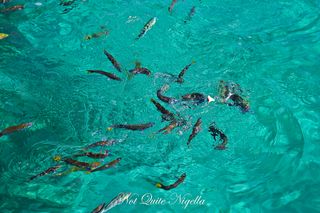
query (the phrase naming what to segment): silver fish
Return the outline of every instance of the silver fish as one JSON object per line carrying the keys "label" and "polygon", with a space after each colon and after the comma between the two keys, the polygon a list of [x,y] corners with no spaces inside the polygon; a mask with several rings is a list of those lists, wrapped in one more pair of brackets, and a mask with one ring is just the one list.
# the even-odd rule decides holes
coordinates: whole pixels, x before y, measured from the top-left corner
{"label": "silver fish", "polygon": [[118,205],[121,204],[131,196],[131,193],[129,192],[125,193],[121,193],[110,201],[110,203],[105,207],[103,209],[102,213],[106,212]]}
{"label": "silver fish", "polygon": [[148,31],[152,28],[155,23],[156,23],[157,19],[158,18],[154,17],[148,21],[144,26],[140,33],[136,39],[137,40],[144,36],[147,32]]}

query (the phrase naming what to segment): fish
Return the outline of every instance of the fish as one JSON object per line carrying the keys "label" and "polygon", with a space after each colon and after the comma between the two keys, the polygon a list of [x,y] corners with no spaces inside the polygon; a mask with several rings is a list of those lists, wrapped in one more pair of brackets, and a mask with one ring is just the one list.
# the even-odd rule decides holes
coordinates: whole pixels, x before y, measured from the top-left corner
{"label": "fish", "polygon": [[152,122],[148,122],[150,123],[140,124],[116,124],[109,127],[110,128],[121,128],[135,131],[136,130],[140,130],[140,131],[144,130],[153,126],[155,124]]}
{"label": "fish", "polygon": [[156,107],[158,111],[162,113],[162,118],[163,120],[170,121],[174,119],[174,114],[169,111],[163,107],[160,103],[157,102],[153,99],[151,99],[151,101]]}
{"label": "fish", "polygon": [[158,131],[159,132],[165,131],[164,132],[164,134],[169,134],[172,130],[178,126],[178,122],[175,120],[174,120],[167,126],[166,126]]}
{"label": "fish", "polygon": [[62,160],[64,161],[64,162],[68,164],[73,165],[77,167],[86,169],[90,169],[91,165],[91,164],[85,162],[81,162],[70,158],[66,158]]}
{"label": "fish", "polygon": [[182,100],[187,101],[191,101],[195,102],[196,106],[197,105],[204,102],[204,101],[208,100],[205,95],[204,95],[200,93],[190,93],[192,94],[187,94],[182,96]]}
{"label": "fish", "polygon": [[95,33],[88,35],[86,35],[84,39],[87,40],[91,40],[93,38],[98,38],[104,35],[108,35],[110,33],[107,31],[102,31],[100,32]]}
{"label": "fish", "polygon": [[61,166],[62,165],[59,165],[51,167],[44,171],[36,175],[31,177],[29,180],[29,181],[33,181],[32,180],[41,176],[43,176],[54,172],[60,168]]}
{"label": "fish", "polygon": [[121,193],[110,201],[110,202],[104,209],[101,213],[103,212],[107,212],[108,211],[116,206],[121,204],[131,196],[131,193],[129,192],[125,192],[127,193]]}
{"label": "fish", "polygon": [[89,74],[90,73],[95,73],[100,74],[106,76],[111,79],[119,81],[121,81],[121,79],[114,74],[107,72],[99,70],[87,70]]}
{"label": "fish", "polygon": [[169,7],[168,6],[168,11],[171,13],[177,1],[178,0],[172,0],[172,1]]}
{"label": "fish", "polygon": [[215,123],[214,123],[209,126],[209,130],[208,131],[210,132],[216,142],[217,137],[219,136],[222,141],[222,143],[216,146],[215,149],[219,150],[223,150],[226,149],[226,146],[228,142],[228,139],[226,135],[219,129],[215,126]]}
{"label": "fish", "polygon": [[109,168],[114,166],[120,162],[121,160],[121,158],[118,158],[106,164],[94,169],[91,169],[90,172],[92,172],[101,171]]}
{"label": "fish", "polygon": [[141,38],[152,28],[155,23],[156,23],[157,19],[158,18],[154,17],[150,19],[144,26],[140,33],[136,39],[137,40]]}
{"label": "fish", "polygon": [[107,203],[102,203],[104,204],[101,204],[92,211],[91,213],[102,213],[104,208],[106,204]]}
{"label": "fish", "polygon": [[157,91],[157,96],[161,101],[172,104],[172,103],[176,103],[177,101],[176,99],[168,97],[163,95],[162,93],[168,90],[169,89],[169,85],[167,84],[166,84],[163,86],[158,90]]}
{"label": "fish", "polygon": [[193,128],[192,132],[188,139],[187,145],[189,145],[192,139],[200,132],[201,128],[202,121],[201,118],[199,118],[193,127]]}
{"label": "fish", "polygon": [[241,107],[239,108],[243,111],[241,112],[248,112],[250,109],[249,102],[241,97],[240,95],[236,94],[232,94],[230,97],[230,99],[234,102],[230,104],[230,103],[227,105],[232,106],[236,106]]}
{"label": "fish", "polygon": [[110,154],[108,153],[110,152],[106,151],[103,153],[97,153],[87,152],[79,154],[74,155],[74,157],[81,157],[86,156],[88,157],[97,159],[98,158],[104,158],[108,156]]}
{"label": "fish", "polygon": [[187,21],[190,21],[192,17],[195,13],[195,6],[193,6],[190,11],[186,19],[185,19],[184,23],[187,23]]}
{"label": "fish", "polygon": [[16,5],[9,7],[2,10],[0,10],[0,12],[4,13],[9,12],[11,12],[24,9],[24,5]]}
{"label": "fish", "polygon": [[195,63],[195,61],[191,61],[193,62],[185,66],[179,74],[177,79],[176,82],[181,83],[185,82],[184,81],[183,77],[186,72],[190,67],[191,65]]}
{"label": "fish", "polygon": [[72,5],[75,1],[76,0],[60,0],[60,5],[64,6],[68,6]]}
{"label": "fish", "polygon": [[184,182],[184,181],[186,177],[186,173],[183,173],[178,179],[177,181],[172,184],[167,186],[162,184],[163,183],[158,183],[157,182],[156,187],[166,190],[170,190],[177,187],[177,186],[183,182]]}
{"label": "fish", "polygon": [[0,33],[0,40],[1,40],[8,37],[9,35],[4,33]]}
{"label": "fish", "polygon": [[122,72],[121,67],[120,65],[110,53],[105,50],[104,49],[104,53],[115,68],[120,72]]}
{"label": "fish", "polygon": [[135,74],[144,74],[148,76],[151,75],[151,71],[149,69],[142,67],[137,67],[131,70],[129,70],[130,73]]}
{"label": "fish", "polygon": [[0,137],[1,137],[5,135],[10,134],[14,132],[28,128],[32,126],[34,124],[31,122],[27,123],[25,123],[14,126],[9,127],[5,129],[0,132]]}
{"label": "fish", "polygon": [[115,144],[116,142],[116,140],[112,139],[111,140],[99,141],[89,145],[86,147],[84,148],[86,149],[93,148],[99,146],[110,146]]}

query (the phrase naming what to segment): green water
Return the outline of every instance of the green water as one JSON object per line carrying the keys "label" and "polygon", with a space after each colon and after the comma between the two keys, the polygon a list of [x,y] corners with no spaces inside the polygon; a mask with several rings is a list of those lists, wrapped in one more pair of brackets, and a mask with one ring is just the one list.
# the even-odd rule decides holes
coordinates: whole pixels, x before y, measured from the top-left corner
{"label": "green water", "polygon": [[[320,0],[255,1],[226,0],[178,1],[170,15],[167,8],[172,1],[112,0],[76,0],[72,6],[63,6],[53,0],[25,1],[13,0],[1,8],[22,4],[26,5],[24,10],[0,15],[0,32],[10,36],[0,41],[0,129],[26,122],[34,122],[33,127],[0,138],[0,212],[89,212],[103,202],[108,202],[120,192],[131,192],[138,199],[135,204],[125,203],[114,208],[112,212],[319,212],[320,206],[320,145],[320,98],[319,94],[320,64]],[[162,103],[166,108],[179,113],[187,120],[187,130],[176,129],[170,134],[152,134],[166,125],[149,99],[156,98],[156,92],[166,81],[154,73],[166,73],[177,74],[194,59],[196,63],[186,72],[184,84],[171,83],[167,95],[175,98],[192,91],[216,96],[219,79],[240,84],[250,100],[251,113],[242,113],[238,108],[216,103],[204,104],[190,108]],[[90,174],[81,171],[62,176],[49,175],[27,182],[28,178],[57,164],[52,158],[57,155],[68,156],[78,152],[85,146],[94,142],[114,138],[122,142],[107,148],[112,155],[100,163],[105,163],[122,156],[121,162],[114,168]],[[126,70],[134,68],[137,59],[154,74],[150,77],[142,75],[120,82],[108,80],[103,76],[85,73],[87,69],[100,69],[111,72],[125,79],[125,75],[116,71],[103,53],[104,49],[108,50]],[[154,199],[159,198],[169,200],[178,194],[193,199],[200,195],[204,205],[185,205],[178,202],[164,205],[142,205],[141,200],[145,193],[151,193]],[[222,151],[214,149],[213,144],[217,144],[207,131],[209,124],[214,121],[225,132],[229,139],[228,149]],[[122,130],[105,131],[113,123],[142,123],[155,122],[153,127],[141,132]],[[187,175],[184,183],[168,192],[154,187],[154,182],[173,183],[184,171]],[[190,149],[186,144],[193,125],[199,117],[203,118],[202,130],[191,143]],[[146,22],[153,17],[157,17],[157,22],[147,34],[138,41],[134,40]],[[109,29],[109,35],[85,41],[86,35],[101,31],[100,25]],[[185,19],[193,5],[196,9],[194,16],[185,24]],[[85,162],[90,158],[78,158]]]}

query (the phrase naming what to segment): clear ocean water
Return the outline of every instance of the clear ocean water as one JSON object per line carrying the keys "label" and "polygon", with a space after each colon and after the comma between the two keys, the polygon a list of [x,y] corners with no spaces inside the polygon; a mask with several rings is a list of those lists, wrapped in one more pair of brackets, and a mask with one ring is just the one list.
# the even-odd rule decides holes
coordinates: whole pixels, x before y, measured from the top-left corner
{"label": "clear ocean water", "polygon": [[[110,212],[295,212],[320,212],[320,98],[319,94],[320,64],[320,0],[281,0],[277,1],[239,0],[178,0],[171,14],[167,11],[172,0],[161,1],[141,0],[77,0],[69,6],[62,6],[58,0],[14,0],[1,6],[0,10],[18,4],[24,4],[25,9],[6,13],[0,13],[0,32],[10,35],[0,41],[0,129],[26,122],[34,122],[32,127],[0,138],[0,212],[6,213],[13,212],[90,212],[101,203],[110,201],[121,192],[131,192],[137,203],[127,203],[114,207]],[[183,84],[171,83],[166,95],[176,97],[193,92],[216,96],[219,80],[239,83],[249,101],[251,109],[249,113],[243,113],[238,108],[216,103],[202,104],[191,108],[163,103],[156,97],[156,92],[167,81],[159,73],[177,74],[194,59],[195,62],[186,73]],[[79,152],[87,145],[106,139],[120,139],[121,142],[107,148],[111,154],[101,164],[109,162],[118,157],[123,158],[118,165],[107,170],[93,173],[78,171],[59,176],[53,173],[28,182],[29,178],[55,165],[54,156],[69,156]],[[166,125],[150,101],[151,97],[158,101],[169,110],[180,113],[187,121],[186,130],[176,129],[170,134],[153,134]],[[115,69],[102,52],[107,49],[126,70],[133,69],[137,60],[152,72],[152,76],[138,75],[128,79]],[[228,137],[229,141],[227,150],[215,150],[213,145],[217,144],[208,132],[208,127],[213,121]],[[142,123],[155,122],[154,126],[144,131],[133,131],[117,129],[106,131],[107,126],[117,123]],[[183,172],[187,175],[185,181],[175,189],[167,191],[155,187],[156,182],[172,184]],[[102,75],[88,74],[87,69],[101,69],[115,74],[125,80],[120,82],[109,80]],[[142,39],[134,41],[144,24],[153,17],[157,17],[157,22]],[[194,123],[202,117],[202,131],[192,140],[190,148],[186,144]],[[102,31],[102,25],[110,34],[85,41],[84,36]],[[171,200],[179,195],[187,199],[161,205],[154,200]],[[194,5],[196,11],[189,21],[186,17]],[[186,204],[187,200],[198,198],[204,201]],[[77,158],[83,161],[98,161],[88,158]],[[143,200],[151,197],[154,202]]]}

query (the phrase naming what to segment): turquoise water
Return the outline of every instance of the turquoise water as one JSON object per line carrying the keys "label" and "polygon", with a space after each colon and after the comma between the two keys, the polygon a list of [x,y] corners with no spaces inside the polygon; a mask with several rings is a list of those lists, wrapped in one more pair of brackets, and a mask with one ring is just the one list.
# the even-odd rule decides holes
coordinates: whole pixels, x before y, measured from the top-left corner
{"label": "turquoise water", "polygon": [[[125,203],[114,208],[112,212],[319,212],[320,206],[320,145],[320,98],[319,94],[320,64],[320,0],[257,1],[253,0],[197,1],[178,1],[170,15],[167,8],[172,1],[130,1],[76,0],[72,6],[61,6],[58,1],[13,1],[0,8],[24,3],[26,9],[0,15],[0,33],[6,33],[10,36],[0,41],[0,129],[21,123],[34,122],[33,127],[0,138],[0,212],[89,212],[103,202],[108,202],[121,192],[131,192],[137,203]],[[204,104],[190,108],[162,103],[166,108],[179,113],[187,120],[187,129],[183,131],[175,130],[169,135],[153,134],[165,125],[149,98],[156,98],[156,91],[167,81],[154,73],[166,73],[177,74],[193,60],[197,62],[186,72],[184,84],[171,83],[167,95],[175,98],[190,92],[199,92],[213,96],[217,95],[218,83],[221,79],[239,84],[250,101],[251,113],[243,113],[237,108],[215,103]],[[108,148],[111,156],[106,158],[103,164],[122,156],[121,162],[114,168],[90,174],[79,171],[64,176],[46,175],[28,183],[27,179],[55,165],[54,155],[67,156],[77,153],[85,146],[97,141],[114,138],[122,142]],[[101,69],[115,74],[124,79],[125,75],[116,71],[102,52],[106,48],[126,70],[134,68],[136,59],[152,71],[153,76],[138,75],[133,78],[120,82],[108,80],[102,75],[87,74],[86,69]],[[169,200],[178,195],[193,199],[200,195],[205,204],[190,204],[180,203],[144,205],[141,198],[149,192],[155,198]],[[215,151],[213,144],[217,144],[207,131],[209,124],[214,121],[229,137],[228,149]],[[155,122],[153,127],[141,132],[118,130],[106,131],[106,127],[116,123],[142,123]],[[184,171],[187,175],[184,183],[168,192],[154,187],[154,182],[173,183]],[[193,125],[200,116],[203,122],[202,131],[194,138],[189,149],[186,144]],[[157,17],[157,22],[142,39],[134,41],[144,24],[152,17]],[[103,25],[110,33],[106,36],[85,40],[86,35],[101,31]],[[190,21],[183,23],[193,5],[196,12]],[[85,162],[90,158],[78,158]]]}

